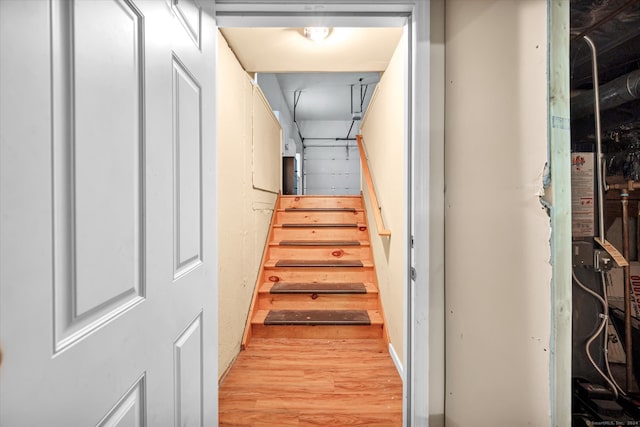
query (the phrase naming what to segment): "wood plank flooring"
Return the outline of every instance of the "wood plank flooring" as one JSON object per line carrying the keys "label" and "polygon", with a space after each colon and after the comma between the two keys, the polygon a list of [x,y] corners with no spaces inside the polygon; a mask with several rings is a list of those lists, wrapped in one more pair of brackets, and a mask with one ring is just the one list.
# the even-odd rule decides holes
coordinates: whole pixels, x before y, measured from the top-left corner
{"label": "wood plank flooring", "polygon": [[383,341],[376,339],[302,339],[280,338],[254,338],[248,348],[241,352],[219,388],[219,425],[239,427],[294,426],[402,426],[402,382]]}

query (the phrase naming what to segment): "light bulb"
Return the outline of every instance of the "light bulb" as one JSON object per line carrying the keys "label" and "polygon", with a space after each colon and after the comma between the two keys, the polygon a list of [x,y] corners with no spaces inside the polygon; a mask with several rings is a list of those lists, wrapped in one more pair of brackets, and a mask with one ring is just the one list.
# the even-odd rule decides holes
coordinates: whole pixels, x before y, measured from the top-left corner
{"label": "light bulb", "polygon": [[323,41],[328,37],[330,30],[328,27],[304,27],[304,35],[309,39],[315,42],[319,43]]}

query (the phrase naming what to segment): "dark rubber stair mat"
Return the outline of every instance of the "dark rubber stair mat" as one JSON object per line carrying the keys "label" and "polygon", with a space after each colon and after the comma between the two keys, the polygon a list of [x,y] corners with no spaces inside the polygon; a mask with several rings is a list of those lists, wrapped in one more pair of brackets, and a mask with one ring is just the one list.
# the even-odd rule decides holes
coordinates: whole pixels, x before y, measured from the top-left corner
{"label": "dark rubber stair mat", "polygon": [[280,246],[361,246],[360,241],[333,241],[311,240],[286,240],[278,242]]}
{"label": "dark rubber stair mat", "polygon": [[357,260],[280,260],[276,262],[275,267],[362,267],[364,266],[362,262]]}
{"label": "dark rubber stair mat", "polygon": [[284,228],[357,228],[359,224],[343,223],[286,223],[281,225]]}
{"label": "dark rubber stair mat", "polygon": [[283,282],[278,282],[273,284],[270,293],[275,294],[360,294],[366,294],[367,292],[364,283],[305,283]]}
{"label": "dark rubber stair mat", "polygon": [[308,326],[319,325],[361,325],[365,326],[372,325],[367,310],[271,310],[267,315],[264,322],[265,325],[304,325]]}
{"label": "dark rubber stair mat", "polygon": [[356,213],[357,211],[355,208],[325,207],[323,208],[285,208],[285,212],[349,212]]}

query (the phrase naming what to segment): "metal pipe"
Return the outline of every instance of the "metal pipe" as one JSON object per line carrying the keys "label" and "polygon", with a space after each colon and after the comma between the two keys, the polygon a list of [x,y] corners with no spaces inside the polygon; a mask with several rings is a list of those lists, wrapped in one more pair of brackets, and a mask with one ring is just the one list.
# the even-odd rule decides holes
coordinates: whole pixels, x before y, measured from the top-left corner
{"label": "metal pipe", "polygon": [[[600,100],[598,74],[597,51],[595,44],[588,36],[584,36],[585,41],[589,46],[592,52],[594,109],[596,133],[597,184],[598,210],[598,231],[600,239],[604,242],[606,240],[604,228],[604,186],[603,163],[601,133],[600,114]],[[632,367],[633,363],[630,334],[631,330],[630,319],[630,299],[628,304],[626,303],[631,294],[627,288],[630,286],[630,273],[629,266],[625,266],[625,325],[627,325],[627,316],[629,321],[629,325],[625,332],[627,380],[627,391],[630,390],[631,378],[629,369]],[[626,239],[626,244],[623,244],[624,257],[628,260],[629,247],[628,236],[628,193],[624,192],[623,203],[623,240]],[[603,282],[603,290],[606,299],[606,289]],[[604,307],[605,315],[608,311],[608,307]],[[629,339],[626,338],[629,333]]]}
{"label": "metal pipe", "polygon": [[[618,106],[634,100],[640,99],[640,69],[619,77],[605,84],[599,89],[600,93],[600,111],[604,111]],[[576,96],[571,99],[571,118],[579,118],[589,115],[593,110],[593,101],[594,97],[592,91],[588,91]]]}
{"label": "metal pipe", "polygon": [[[631,301],[630,297],[631,291],[630,266],[628,265],[624,267],[624,281],[625,329],[626,374],[626,391],[630,393],[633,383],[633,356],[632,345],[631,322]],[[625,191],[621,191],[622,214],[623,252],[625,259],[629,260],[629,237],[628,204],[629,193]]]}
{"label": "metal pipe", "polygon": [[636,182],[631,180],[623,184],[609,184],[608,187],[610,189],[623,190],[632,191],[636,189],[640,189],[640,182]]}
{"label": "metal pipe", "polygon": [[351,131],[352,130],[355,123],[355,120],[352,120],[351,125],[348,131],[346,138],[349,139]]}
{"label": "metal pipe", "polygon": [[604,183],[602,167],[602,145],[601,136],[600,113],[599,90],[597,51],[595,44],[588,36],[584,36],[585,41],[591,49],[592,56],[593,76],[593,86],[595,123],[596,141],[596,166],[597,176],[598,220],[598,236],[604,241],[606,241],[604,227],[604,193],[603,189]]}
{"label": "metal pipe", "polygon": [[293,120],[294,123],[303,147],[303,149],[305,148],[305,144],[304,143],[305,139],[302,135],[301,131],[296,119],[296,114],[297,106],[302,92],[301,90],[299,91],[294,91],[293,96],[294,99]]}
{"label": "metal pipe", "polygon": [[350,93],[351,99],[350,103],[351,107],[351,112],[352,116],[354,112],[353,109],[353,92],[354,84],[350,85]]}
{"label": "metal pipe", "polygon": [[294,91],[293,95],[294,97],[294,103],[293,120],[295,124],[296,122],[296,114],[297,106],[302,92],[301,90],[299,91]]}

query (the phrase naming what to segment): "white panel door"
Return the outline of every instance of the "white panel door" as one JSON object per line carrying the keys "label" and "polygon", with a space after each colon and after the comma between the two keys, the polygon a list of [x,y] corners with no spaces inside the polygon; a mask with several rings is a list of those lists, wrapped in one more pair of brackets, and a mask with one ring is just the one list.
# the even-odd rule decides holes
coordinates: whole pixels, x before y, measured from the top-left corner
{"label": "white panel door", "polygon": [[349,147],[345,146],[309,146],[304,148],[304,178],[305,194],[328,195],[359,195],[361,190],[360,175],[360,160],[357,146],[350,145]]}
{"label": "white panel door", "polygon": [[0,140],[0,345],[5,355],[0,370],[0,426],[201,426],[217,424],[217,302],[215,228],[215,22],[197,0],[39,0],[35,1],[1,0],[0,5]]}

